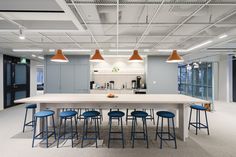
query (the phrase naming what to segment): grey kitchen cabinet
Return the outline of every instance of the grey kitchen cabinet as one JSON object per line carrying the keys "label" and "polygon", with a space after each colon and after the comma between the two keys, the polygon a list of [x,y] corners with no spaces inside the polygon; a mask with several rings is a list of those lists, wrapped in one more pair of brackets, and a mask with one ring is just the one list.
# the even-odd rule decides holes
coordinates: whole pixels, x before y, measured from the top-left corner
{"label": "grey kitchen cabinet", "polygon": [[46,91],[44,92],[51,93],[58,93],[60,90],[60,78],[59,80],[60,76],[60,66],[59,66],[55,64],[50,64],[48,65],[47,66],[45,72],[46,77],[45,78],[45,83]]}
{"label": "grey kitchen cabinet", "polygon": [[90,72],[90,70],[89,55],[75,55],[71,56],[67,56],[70,62],[66,63],[59,63],[51,62],[50,60],[51,56],[46,56],[45,59],[45,89],[45,93],[89,93]]}

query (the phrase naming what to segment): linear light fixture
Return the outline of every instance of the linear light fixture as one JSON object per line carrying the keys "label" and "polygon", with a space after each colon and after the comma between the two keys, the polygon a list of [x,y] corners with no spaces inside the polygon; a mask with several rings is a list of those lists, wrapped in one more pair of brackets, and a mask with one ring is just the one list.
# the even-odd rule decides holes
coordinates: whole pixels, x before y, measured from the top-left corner
{"label": "linear light fixture", "polygon": [[38,57],[36,55],[32,54],[31,56],[35,58],[36,57]]}
{"label": "linear light fixture", "polygon": [[12,49],[13,52],[42,52],[44,50],[42,49]]}
{"label": "linear light fixture", "polygon": [[208,44],[213,42],[210,40],[208,41],[207,41],[198,45],[192,47],[188,49],[187,50],[187,51],[191,51],[198,48]]}
{"label": "linear light fixture", "polygon": [[226,34],[222,34],[224,35],[219,36],[219,39],[222,39],[228,37],[228,35]]}
{"label": "linear light fixture", "polygon": [[39,59],[44,60],[44,57],[42,56],[38,56]]}
{"label": "linear light fixture", "polygon": [[133,49],[109,49],[109,52],[133,52]]}
{"label": "linear light fixture", "polygon": [[[63,52],[91,52],[91,50],[89,49],[62,49]],[[57,50],[53,49],[49,49],[49,52],[54,52]]]}
{"label": "linear light fixture", "polygon": [[[159,49],[156,51],[161,52],[172,52],[174,50],[172,49]],[[187,52],[187,50],[185,49],[174,49],[180,52]]]}

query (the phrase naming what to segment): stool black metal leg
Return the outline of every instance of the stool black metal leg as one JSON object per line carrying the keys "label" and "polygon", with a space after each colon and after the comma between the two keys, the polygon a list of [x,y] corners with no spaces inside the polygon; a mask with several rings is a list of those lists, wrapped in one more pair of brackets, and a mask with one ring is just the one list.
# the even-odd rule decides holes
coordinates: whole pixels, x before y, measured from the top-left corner
{"label": "stool black metal leg", "polygon": [[176,140],[175,127],[174,118],[172,118],[173,130],[174,139],[175,145],[175,149],[177,149],[177,144]]}
{"label": "stool black metal leg", "polygon": [[146,118],[144,118],[144,120],[145,126],[144,124],[145,128],[145,136],[147,137],[145,137],[147,145],[147,148],[149,148],[148,135],[147,127]]}
{"label": "stool black metal leg", "polygon": [[126,126],[128,123],[128,109],[126,109]]}
{"label": "stool black metal leg", "polygon": [[209,131],[208,120],[207,115],[207,111],[205,111],[205,116],[207,129],[208,135],[210,134]]}
{"label": "stool black metal leg", "polygon": [[[167,118],[168,128],[168,133],[170,133],[170,125],[169,118]],[[168,134],[168,138],[170,141],[170,134]]]}
{"label": "stool black metal leg", "polygon": [[72,118],[73,117],[70,118],[71,122],[71,139],[72,149],[73,147],[73,127],[72,120],[73,122]]}
{"label": "stool black metal leg", "polygon": [[[99,125],[98,118],[96,119],[97,121],[97,129],[98,139],[100,139],[100,129]],[[100,122],[100,124],[101,124],[101,123]]]}
{"label": "stool black metal leg", "polygon": [[200,110],[198,110],[199,114],[198,112],[199,116],[199,131],[201,129],[201,125],[200,114]]}
{"label": "stool black metal leg", "polygon": [[34,123],[34,119],[35,109],[36,108],[32,109],[32,128],[33,128],[35,124]]}
{"label": "stool black metal leg", "polygon": [[162,145],[163,135],[163,117],[161,117],[161,138],[160,149],[162,149]]}
{"label": "stool black metal leg", "polygon": [[53,127],[54,137],[56,141],[56,132],[55,125],[54,116],[52,114],[52,119]]}
{"label": "stool black metal leg", "polygon": [[157,140],[158,131],[159,119],[159,115],[157,118],[157,122],[156,131],[155,140]]}
{"label": "stool black metal leg", "polygon": [[35,119],[35,123],[36,125],[34,125],[33,137],[32,144],[32,149],[34,146],[34,142],[36,134],[36,130],[37,121],[37,117],[33,118]]}
{"label": "stool black metal leg", "polygon": [[78,139],[78,133],[77,124],[77,120],[76,116],[74,117],[75,123],[75,130],[77,141]]}
{"label": "stool black metal leg", "polygon": [[46,116],[46,145],[48,149],[48,118]]}
{"label": "stool black metal leg", "polygon": [[189,120],[188,131],[190,128],[191,121],[192,111],[192,107],[190,110],[190,115]]}
{"label": "stool black metal leg", "polygon": [[134,141],[135,137],[136,133],[135,135],[136,125],[136,118],[134,118],[133,121],[133,131],[132,144],[132,148],[134,148]]}
{"label": "stool black metal leg", "polygon": [[198,132],[198,111],[196,111],[196,136]]}
{"label": "stool black metal leg", "polygon": [[132,120],[131,131],[131,136],[130,140],[134,139],[133,138],[133,129],[134,125],[133,127],[134,118],[133,116]]}
{"label": "stool black metal leg", "polygon": [[98,134],[97,127],[98,123],[97,125],[98,121],[97,122],[98,118],[97,120],[95,119],[94,118],[95,124],[95,133],[96,145],[96,149],[98,147],[97,142]]}
{"label": "stool black metal leg", "polygon": [[66,130],[66,120],[68,119],[64,118],[64,138],[65,140]]}
{"label": "stool black metal leg", "polygon": [[86,132],[85,134],[86,125],[85,127],[87,119],[86,117],[84,120],[83,129],[83,133],[82,137],[81,148],[83,148],[83,143],[85,136]]}
{"label": "stool black metal leg", "polygon": [[110,148],[110,144],[111,132],[112,123],[112,119],[113,118],[109,117],[109,135],[108,144],[108,148]]}
{"label": "stool black metal leg", "polygon": [[23,133],[25,130],[26,123],[27,117],[28,109],[27,107],[25,114],[24,122],[23,129]]}
{"label": "stool black metal leg", "polygon": [[124,149],[124,138],[123,125],[123,121],[121,116],[121,126],[122,138],[122,143]]}
{"label": "stool black metal leg", "polygon": [[58,131],[57,144],[57,149],[59,146],[59,142],[61,135],[60,136],[62,122],[62,119],[60,118],[59,126]]}

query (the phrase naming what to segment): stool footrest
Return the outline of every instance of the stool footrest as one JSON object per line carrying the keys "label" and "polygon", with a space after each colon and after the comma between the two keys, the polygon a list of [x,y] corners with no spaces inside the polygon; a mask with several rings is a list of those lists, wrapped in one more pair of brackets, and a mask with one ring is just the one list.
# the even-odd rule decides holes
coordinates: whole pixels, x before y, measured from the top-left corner
{"label": "stool footrest", "polygon": [[[34,137],[34,139],[45,139],[50,137],[55,134],[54,131],[48,131],[48,135],[47,136],[45,136],[46,135],[46,131],[43,131],[37,134],[37,135]],[[42,137],[38,137],[38,136],[43,135]],[[45,134],[45,135],[44,135]]]}
{"label": "stool footrest", "polygon": [[157,136],[158,135],[160,139],[165,140],[175,140],[175,139],[174,135],[168,132],[162,132],[162,135],[168,135],[172,138],[168,139],[170,138],[165,138],[161,137],[161,132],[157,132]]}
{"label": "stool footrest", "polygon": [[[190,125],[196,128],[208,128],[207,125],[201,123],[191,122],[190,121]],[[199,125],[200,125],[200,126],[199,127]]]}

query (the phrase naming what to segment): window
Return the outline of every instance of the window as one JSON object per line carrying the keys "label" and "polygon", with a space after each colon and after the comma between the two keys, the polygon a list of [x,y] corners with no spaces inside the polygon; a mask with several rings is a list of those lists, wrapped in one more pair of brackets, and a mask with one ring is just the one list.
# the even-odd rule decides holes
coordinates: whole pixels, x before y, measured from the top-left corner
{"label": "window", "polygon": [[212,63],[209,63],[206,62],[202,63],[193,63],[189,65],[180,65],[179,68],[178,78],[179,82],[179,91],[182,95],[183,94],[208,100],[212,100]]}

